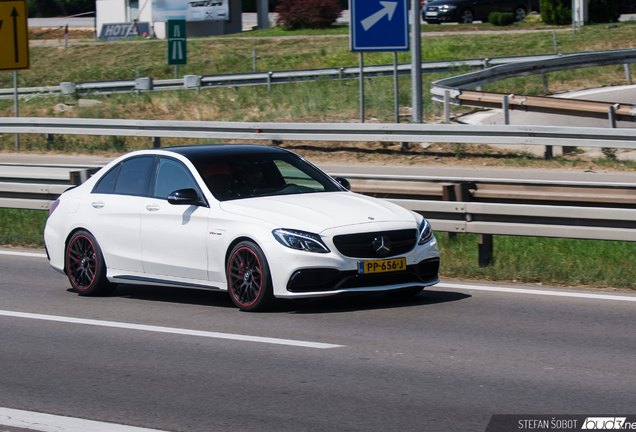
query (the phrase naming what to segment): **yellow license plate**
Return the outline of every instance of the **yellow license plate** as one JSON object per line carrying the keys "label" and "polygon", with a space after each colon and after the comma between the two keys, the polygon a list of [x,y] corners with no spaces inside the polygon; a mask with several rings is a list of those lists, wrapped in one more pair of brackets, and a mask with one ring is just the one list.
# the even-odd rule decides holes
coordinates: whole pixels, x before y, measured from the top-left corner
{"label": "yellow license plate", "polygon": [[363,261],[358,262],[358,270],[359,274],[381,273],[406,270],[406,260],[403,256],[402,258],[390,259],[383,260]]}

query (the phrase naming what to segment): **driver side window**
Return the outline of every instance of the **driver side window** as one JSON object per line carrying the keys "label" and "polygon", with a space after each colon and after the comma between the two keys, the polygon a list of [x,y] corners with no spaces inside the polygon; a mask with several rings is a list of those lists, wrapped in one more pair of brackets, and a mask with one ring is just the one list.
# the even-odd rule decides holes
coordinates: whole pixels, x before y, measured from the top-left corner
{"label": "driver side window", "polygon": [[157,171],[153,195],[156,198],[167,199],[168,195],[176,190],[187,189],[193,189],[198,190],[197,185],[190,172],[184,165],[177,161],[166,158],[161,158]]}

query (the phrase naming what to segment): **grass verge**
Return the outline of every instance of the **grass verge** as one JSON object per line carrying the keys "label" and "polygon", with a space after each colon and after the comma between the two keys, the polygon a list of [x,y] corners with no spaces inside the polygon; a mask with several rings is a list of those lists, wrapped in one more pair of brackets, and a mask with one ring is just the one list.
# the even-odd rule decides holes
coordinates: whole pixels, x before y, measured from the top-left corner
{"label": "grass verge", "polygon": [[[626,242],[503,236],[494,236],[494,259],[491,267],[478,267],[477,236],[472,234],[461,234],[451,240],[442,233],[436,233],[441,255],[441,264],[440,276],[448,278],[453,278],[530,283],[539,283],[547,285],[586,286],[601,288],[608,287],[636,289],[636,243]],[[43,247],[43,232],[47,215],[46,211],[28,210],[0,209],[0,245]]]}
{"label": "grass verge", "polygon": [[48,213],[47,211],[35,210],[24,210],[0,208],[0,244],[4,245],[23,246],[43,246],[43,233]]}

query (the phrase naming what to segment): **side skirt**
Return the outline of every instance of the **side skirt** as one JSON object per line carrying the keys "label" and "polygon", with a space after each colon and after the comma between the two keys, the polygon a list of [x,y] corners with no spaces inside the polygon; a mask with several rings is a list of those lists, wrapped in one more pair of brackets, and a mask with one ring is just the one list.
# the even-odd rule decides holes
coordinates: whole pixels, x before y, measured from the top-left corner
{"label": "side skirt", "polygon": [[160,279],[142,277],[125,275],[116,275],[108,278],[111,282],[118,283],[126,283],[148,285],[155,285],[173,287],[180,287],[201,289],[219,291],[227,291],[223,289],[215,286],[213,286],[183,282],[172,281]]}

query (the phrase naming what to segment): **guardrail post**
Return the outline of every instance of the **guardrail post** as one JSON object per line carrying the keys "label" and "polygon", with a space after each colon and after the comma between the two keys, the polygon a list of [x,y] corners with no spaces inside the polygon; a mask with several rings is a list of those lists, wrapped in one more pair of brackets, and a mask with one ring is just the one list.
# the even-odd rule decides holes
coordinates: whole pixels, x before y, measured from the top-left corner
{"label": "guardrail post", "polygon": [[626,81],[627,85],[632,85],[631,75],[630,66],[627,62],[624,66]]}
{"label": "guardrail post", "polygon": [[[455,184],[442,184],[442,197],[443,201],[457,201],[456,193]],[[458,236],[456,232],[446,232],[445,234],[448,239],[454,239]]]}
{"label": "guardrail post", "polygon": [[184,81],[184,88],[189,89],[196,89],[197,93],[197,95],[200,94],[201,82],[201,77],[198,75],[184,75],[183,79]]}
{"label": "guardrail post", "polygon": [[54,135],[52,134],[45,134],[46,142],[46,147],[49,151],[54,140]]}
{"label": "guardrail post", "polygon": [[343,74],[344,68],[342,67],[340,67],[338,71],[339,79],[339,85],[342,86]]}
{"label": "guardrail post", "polygon": [[267,85],[268,91],[271,91],[271,83],[273,72],[271,71],[269,71],[267,75]]}
{"label": "guardrail post", "polygon": [[71,82],[61,82],[60,85],[61,94],[64,95],[71,95],[75,94],[76,90],[76,84]]}
{"label": "guardrail post", "polygon": [[559,54],[558,53],[557,36],[556,31],[557,30],[553,30],[553,38],[555,54]]}
{"label": "guardrail post", "polygon": [[159,137],[153,137],[153,148],[160,148],[161,146],[161,138]]}
{"label": "guardrail post", "polygon": [[153,78],[149,77],[145,77],[143,78],[136,78],[135,81],[135,89],[137,92],[137,98],[143,89],[145,91],[149,91],[153,90]]}
{"label": "guardrail post", "polygon": [[609,127],[611,128],[615,128],[617,127],[616,120],[616,109],[618,108],[619,104],[615,104],[613,105],[608,107],[608,111]]}
{"label": "guardrail post", "polygon": [[256,51],[254,48],[252,51],[252,62],[253,72],[256,72],[256,62],[257,58],[256,55]]}
{"label": "guardrail post", "polygon": [[548,93],[549,90],[548,87],[547,77],[546,77],[545,73],[541,73],[541,79],[543,90],[544,93]]}
{"label": "guardrail post", "polygon": [[544,157],[546,160],[554,158],[553,157],[553,146],[549,145],[547,146],[545,146],[545,150]]}
{"label": "guardrail post", "polygon": [[492,261],[493,255],[493,234],[478,234],[478,257],[479,267],[486,267],[490,265]]}
{"label": "guardrail post", "polygon": [[509,108],[509,100],[510,96],[505,94],[502,98],[502,107],[504,119],[504,123],[505,125],[509,125],[510,123]]}
{"label": "guardrail post", "polygon": [[450,124],[450,92],[449,90],[445,90],[444,95],[444,123],[446,124]]}
{"label": "guardrail post", "polygon": [[[489,60],[488,58],[484,58],[482,62],[482,66],[484,70],[488,68],[489,68]],[[482,91],[482,86],[480,85],[476,87],[476,91]]]}

